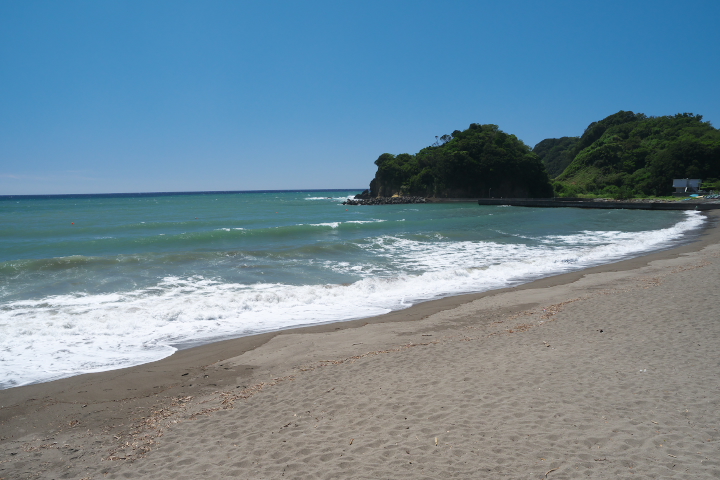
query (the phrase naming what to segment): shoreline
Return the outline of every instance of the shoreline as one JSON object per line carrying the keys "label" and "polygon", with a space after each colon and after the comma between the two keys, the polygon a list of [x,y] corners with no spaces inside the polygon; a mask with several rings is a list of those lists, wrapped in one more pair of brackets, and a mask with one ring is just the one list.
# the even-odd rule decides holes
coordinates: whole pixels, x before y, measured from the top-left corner
{"label": "shoreline", "polygon": [[[191,368],[195,362],[209,361],[216,357],[227,355],[228,351],[244,353],[264,345],[277,335],[311,333],[324,333],[378,323],[413,321],[487,297],[512,291],[559,286],[572,283],[587,275],[598,273],[632,270],[659,259],[674,258],[686,253],[697,251],[714,242],[707,237],[711,231],[717,230],[717,242],[720,243],[720,213],[705,213],[708,223],[697,235],[696,239],[671,247],[611,263],[598,265],[575,271],[544,277],[514,286],[474,293],[459,294],[417,303],[405,309],[397,310],[371,317],[295,327],[233,338],[228,338],[186,347],[175,345],[178,350],[171,355],[156,361],[134,366],[99,372],[86,373],[58,379],[0,390],[0,423],[3,419],[2,410],[7,407],[7,402],[2,400],[7,396],[13,398],[11,404],[23,397],[39,396],[33,393],[26,395],[4,395],[4,393],[22,389],[34,390],[46,385],[66,383],[73,384],[70,380],[91,376],[98,376],[118,374],[135,374],[130,370],[141,370],[145,367],[172,368],[176,369]],[[67,388],[63,386],[51,390],[63,391]]]}
{"label": "shoreline", "polygon": [[[691,239],[679,241],[677,245],[667,247],[640,254],[634,257],[603,264],[590,266],[579,270],[550,275],[521,283],[510,287],[497,288],[479,292],[452,294],[438,298],[418,302],[406,308],[374,316],[348,320],[336,320],[324,323],[300,325],[272,331],[231,338],[225,337],[209,342],[197,341],[170,345],[178,349],[173,355],[181,351],[205,346],[213,343],[238,340],[242,338],[258,337],[263,335],[274,336],[283,332],[296,333],[316,333],[337,330],[339,325],[353,324],[344,328],[355,328],[359,325],[398,321],[405,321],[405,317],[416,319],[436,313],[495,294],[532,288],[540,288],[571,283],[587,274],[608,271],[605,267],[622,264],[622,269],[626,270],[636,268],[643,263],[645,258],[649,258],[648,263],[654,259],[656,254],[664,259],[664,252],[673,252],[677,250],[679,255],[696,250],[693,246],[703,238],[707,231],[717,227],[720,231],[720,212],[715,213],[716,218],[703,212],[706,218],[706,224],[692,235]],[[453,202],[464,202],[468,199],[453,199]],[[471,204],[478,200],[469,200]]]}
{"label": "shoreline", "polygon": [[[228,349],[238,349],[243,352],[257,348],[280,334],[309,333],[322,333],[369,324],[410,320],[415,320],[489,296],[506,292],[560,285],[573,282],[587,274],[616,270],[610,266],[618,265],[623,269],[636,268],[646,260],[650,262],[657,255],[664,257],[664,252],[673,252],[677,251],[679,255],[685,252],[694,251],[694,247],[710,229],[720,226],[720,213],[710,214],[703,212],[707,223],[694,235],[694,239],[682,241],[676,246],[672,246],[642,254],[635,257],[558,274],[554,274],[508,287],[477,292],[456,294],[419,302],[405,309],[394,310],[384,314],[348,320],[329,321],[325,323],[302,325],[236,337],[223,336],[211,341],[204,340],[192,341],[169,345],[178,350],[171,355],[155,361],[142,364],[97,372],[83,373],[61,378],[4,389],[0,389],[0,423],[2,420],[3,392],[43,385],[89,375],[102,375],[134,369],[141,369],[145,366],[159,364],[179,356],[183,351],[206,348],[213,351],[212,345],[218,345],[218,351],[224,352]],[[193,355],[183,353],[193,362],[197,359],[216,357],[213,353],[205,354],[193,352]],[[475,203],[478,199],[448,199],[452,202],[466,202]],[[184,359],[179,365],[187,365]],[[233,344],[225,347],[226,342]]]}
{"label": "shoreline", "polygon": [[[106,432],[100,443],[105,447],[113,442],[111,434],[124,438],[122,433],[135,418],[146,416],[160,405],[168,405],[180,398],[205,398],[219,391],[241,391],[294,374],[298,365],[313,364],[326,359],[340,359],[367,355],[369,350],[380,352],[397,348],[399,335],[412,339],[417,345],[429,338],[456,334],[459,328],[485,328],[499,320],[545,303],[563,298],[569,300],[579,292],[593,292],[593,283],[608,278],[624,279],[656,263],[675,263],[684,256],[697,254],[707,247],[720,244],[719,213],[708,212],[706,227],[693,242],[626,260],[544,278],[513,287],[473,294],[459,295],[421,303],[408,308],[365,319],[302,327],[221,341],[181,350],[159,361],[122,369],[79,375],[54,381],[0,390],[0,451],[9,452],[21,443],[26,444],[36,437],[71,438],[77,441],[77,425],[96,435]],[[4,472],[4,455],[0,455],[0,477]]]}

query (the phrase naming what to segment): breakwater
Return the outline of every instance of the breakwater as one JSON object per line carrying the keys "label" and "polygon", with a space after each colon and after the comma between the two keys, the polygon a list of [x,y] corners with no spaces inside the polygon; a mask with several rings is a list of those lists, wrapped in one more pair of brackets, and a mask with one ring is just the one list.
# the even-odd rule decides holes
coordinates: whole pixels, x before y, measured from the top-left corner
{"label": "breakwater", "polygon": [[342,205],[384,205],[407,204],[427,203],[426,198],[414,196],[399,196],[397,197],[379,197],[361,198],[349,199],[343,202]]}
{"label": "breakwater", "polygon": [[705,210],[720,209],[720,201],[716,200],[674,201],[662,201],[641,199],[622,201],[603,199],[565,198],[543,199],[513,198],[484,198],[476,200],[479,205],[502,205],[532,207],[549,207],[553,208],[564,207],[606,209],[630,209],[653,210]]}

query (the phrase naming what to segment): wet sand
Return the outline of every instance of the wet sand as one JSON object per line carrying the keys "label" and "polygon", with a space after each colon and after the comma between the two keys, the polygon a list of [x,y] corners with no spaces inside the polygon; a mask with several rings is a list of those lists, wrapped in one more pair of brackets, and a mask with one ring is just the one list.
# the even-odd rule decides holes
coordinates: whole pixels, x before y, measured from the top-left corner
{"label": "wet sand", "polygon": [[155,363],[0,391],[0,478],[444,478],[576,478],[581,477],[720,478],[720,358],[716,352],[720,336],[720,232],[717,212],[708,213],[712,224],[696,243],[630,260],[552,277],[514,288],[438,300],[370,319],[310,327],[219,342],[185,350]]}

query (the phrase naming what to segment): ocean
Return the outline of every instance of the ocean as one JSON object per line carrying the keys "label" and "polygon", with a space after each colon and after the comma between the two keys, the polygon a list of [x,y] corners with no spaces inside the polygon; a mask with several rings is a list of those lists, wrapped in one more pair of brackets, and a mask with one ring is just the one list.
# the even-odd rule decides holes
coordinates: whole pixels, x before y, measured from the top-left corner
{"label": "ocean", "polygon": [[294,327],[374,316],[432,299],[511,286],[543,277],[620,260],[692,240],[706,222],[699,212],[617,210],[549,209],[478,205],[473,203],[366,206],[342,206],[342,201],[361,190],[214,192],[191,194],[145,194],[30,197],[0,197],[0,389],[151,362],[170,355],[177,349],[223,339]]}

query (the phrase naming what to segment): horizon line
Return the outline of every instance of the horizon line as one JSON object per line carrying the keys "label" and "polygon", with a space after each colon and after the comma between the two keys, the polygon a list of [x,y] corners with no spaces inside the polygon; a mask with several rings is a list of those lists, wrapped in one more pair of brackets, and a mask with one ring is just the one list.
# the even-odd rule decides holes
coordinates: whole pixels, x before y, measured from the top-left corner
{"label": "horizon line", "polygon": [[113,197],[152,196],[191,195],[216,194],[259,193],[303,192],[320,192],[325,191],[332,192],[337,191],[360,190],[361,192],[365,189],[359,188],[330,188],[326,189],[270,189],[248,190],[226,190],[214,191],[210,190],[196,191],[147,192],[126,192],[104,193],[80,193],[58,194],[16,194],[0,195],[0,200],[21,199],[58,198],[97,197]]}

